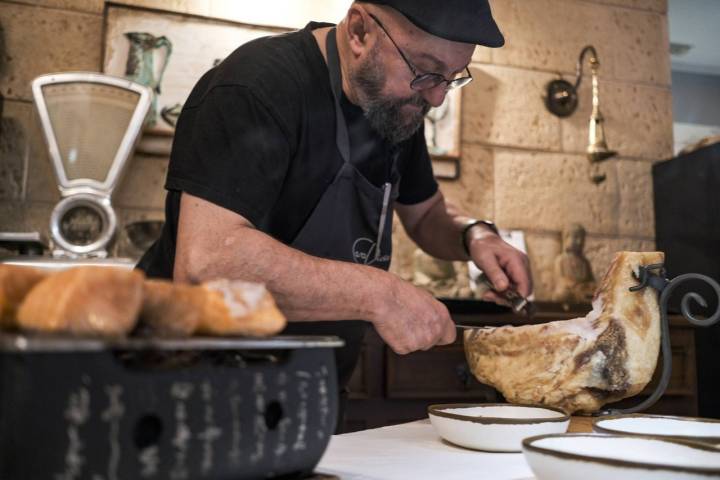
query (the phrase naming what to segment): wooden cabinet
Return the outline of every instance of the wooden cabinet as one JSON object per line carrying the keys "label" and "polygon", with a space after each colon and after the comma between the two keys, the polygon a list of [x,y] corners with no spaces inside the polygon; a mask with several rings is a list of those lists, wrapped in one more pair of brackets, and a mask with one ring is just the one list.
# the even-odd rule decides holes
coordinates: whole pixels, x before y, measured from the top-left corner
{"label": "wooden cabinet", "polygon": [[[345,417],[345,431],[373,428],[425,418],[428,405],[439,403],[483,403],[504,402],[502,396],[494,389],[478,382],[471,373],[465,359],[461,335],[454,344],[405,355],[397,355],[388,348],[371,328],[366,337],[360,360],[349,385],[350,392]],[[653,413],[684,415],[697,415],[697,403],[694,335],[693,327],[680,317],[671,317],[671,338],[673,357],[673,368],[670,384],[664,396],[649,410]],[[497,314],[466,314],[453,314],[456,323],[486,326],[511,324],[520,325],[529,323],[525,318],[505,313]],[[591,308],[566,311],[551,305],[540,305],[541,309],[534,319],[533,324],[582,316]],[[658,362],[655,377],[641,395],[619,402],[618,407],[634,405],[650,394],[657,381],[662,362]]]}

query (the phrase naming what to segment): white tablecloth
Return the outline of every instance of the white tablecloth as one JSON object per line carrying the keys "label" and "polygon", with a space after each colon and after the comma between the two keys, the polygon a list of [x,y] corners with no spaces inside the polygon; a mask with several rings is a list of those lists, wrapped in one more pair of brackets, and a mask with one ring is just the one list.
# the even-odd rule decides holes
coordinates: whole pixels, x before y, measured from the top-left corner
{"label": "white tablecloth", "polygon": [[466,480],[470,479],[515,480],[533,480],[533,475],[522,453],[493,453],[474,451],[454,446],[439,438],[428,419],[400,425],[333,436],[325,453],[315,471],[337,475],[343,480],[423,480]]}

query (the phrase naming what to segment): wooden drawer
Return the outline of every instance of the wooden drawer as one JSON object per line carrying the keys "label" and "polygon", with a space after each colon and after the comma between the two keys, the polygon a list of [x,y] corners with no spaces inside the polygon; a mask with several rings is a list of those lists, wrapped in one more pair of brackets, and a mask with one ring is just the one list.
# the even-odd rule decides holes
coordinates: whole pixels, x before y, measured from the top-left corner
{"label": "wooden drawer", "polygon": [[434,348],[428,351],[417,352],[406,355],[398,355],[386,348],[386,363],[387,367],[386,388],[386,394],[387,398],[448,399],[473,399],[483,401],[495,401],[497,394],[494,389],[478,382],[470,371],[465,357],[462,343],[456,342],[455,344]]}

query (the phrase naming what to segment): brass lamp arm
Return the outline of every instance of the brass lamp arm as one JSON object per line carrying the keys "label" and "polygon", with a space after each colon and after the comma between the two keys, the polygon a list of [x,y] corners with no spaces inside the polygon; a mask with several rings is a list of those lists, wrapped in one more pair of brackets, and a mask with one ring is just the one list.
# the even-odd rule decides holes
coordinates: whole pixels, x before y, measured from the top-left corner
{"label": "brass lamp arm", "polygon": [[576,67],[576,81],[574,87],[576,91],[579,89],[582,79],[583,75],[583,71],[584,57],[589,53],[591,53],[590,63],[592,68],[594,72],[596,72],[600,64],[598,60],[598,56],[595,49],[592,45],[588,45],[583,48],[580,54]]}

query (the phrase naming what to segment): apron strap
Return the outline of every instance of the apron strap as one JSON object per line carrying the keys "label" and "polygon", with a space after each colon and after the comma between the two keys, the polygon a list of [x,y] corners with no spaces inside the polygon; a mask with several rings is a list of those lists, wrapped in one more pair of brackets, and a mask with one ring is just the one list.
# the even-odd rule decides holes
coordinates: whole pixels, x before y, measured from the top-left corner
{"label": "apron strap", "polygon": [[336,122],[336,141],[338,149],[345,163],[350,163],[350,149],[349,136],[346,123],[340,103],[342,91],[342,75],[339,62],[339,56],[336,37],[336,28],[332,28],[328,33],[326,39],[326,46],[328,66],[331,86],[335,102]]}

